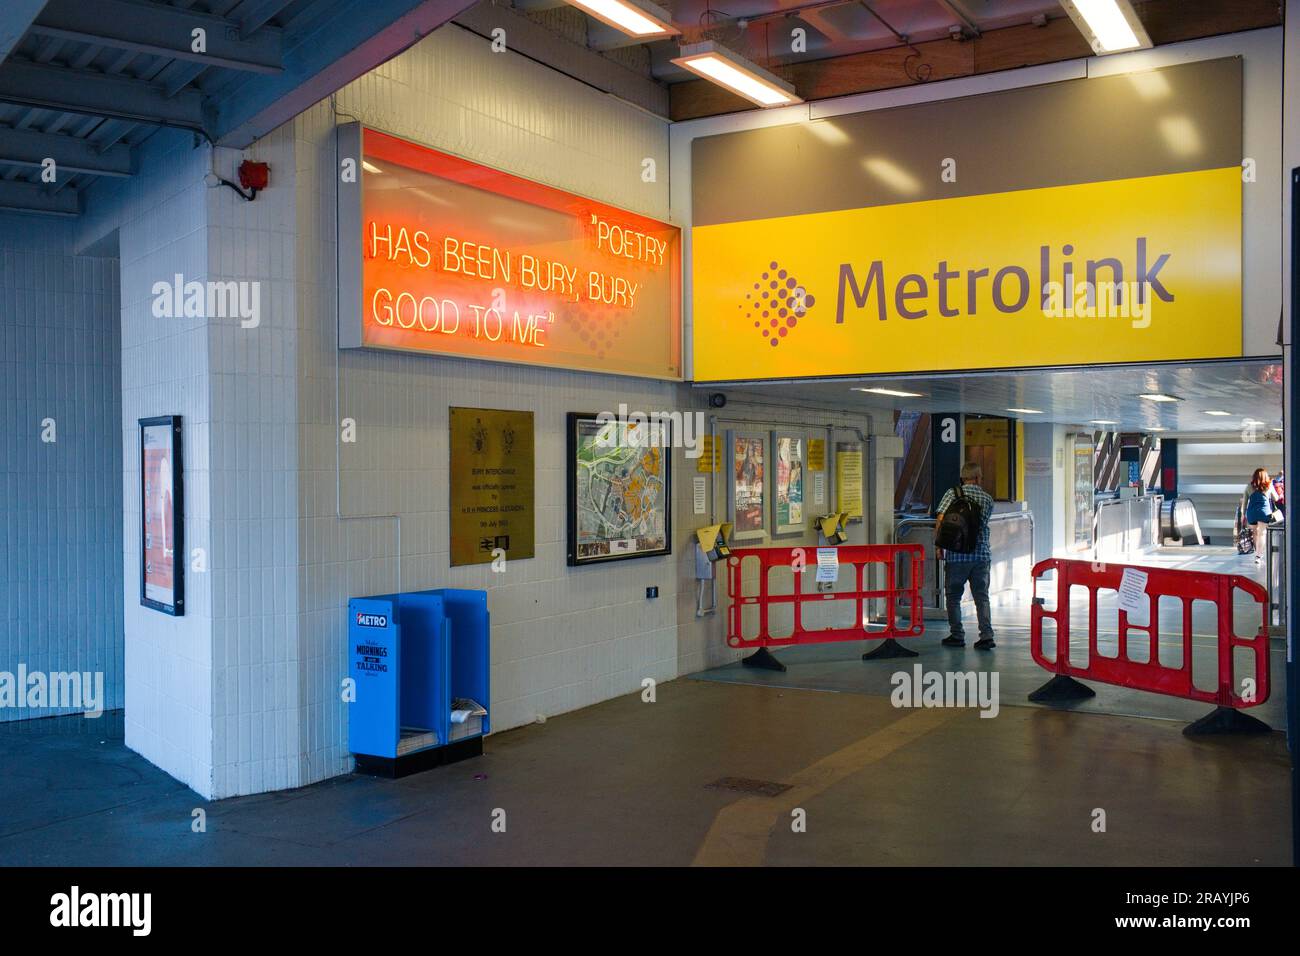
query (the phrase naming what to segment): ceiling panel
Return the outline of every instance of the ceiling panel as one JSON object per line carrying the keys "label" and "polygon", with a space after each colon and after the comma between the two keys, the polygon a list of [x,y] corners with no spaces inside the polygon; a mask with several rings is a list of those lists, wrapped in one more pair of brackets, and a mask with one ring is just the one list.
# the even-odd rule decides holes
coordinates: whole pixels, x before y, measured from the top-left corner
{"label": "ceiling panel", "polygon": [[[719,386],[715,384],[696,386],[734,399],[751,398],[763,401],[811,401],[845,407],[886,406],[903,410],[1003,415],[1034,421],[1084,425],[1100,420],[1117,424],[1094,426],[1111,430],[1155,430],[1213,432],[1240,431],[1248,418],[1269,429],[1281,428],[1282,403],[1281,362],[1256,360],[1179,366],[1173,365],[883,377]],[[867,387],[921,393],[918,398],[897,398],[855,391]],[[1138,397],[1144,393],[1166,393],[1182,400],[1174,402],[1155,402]],[[1040,414],[1012,413],[1011,408],[1036,409]],[[1227,411],[1227,416],[1208,415],[1208,411]]]}

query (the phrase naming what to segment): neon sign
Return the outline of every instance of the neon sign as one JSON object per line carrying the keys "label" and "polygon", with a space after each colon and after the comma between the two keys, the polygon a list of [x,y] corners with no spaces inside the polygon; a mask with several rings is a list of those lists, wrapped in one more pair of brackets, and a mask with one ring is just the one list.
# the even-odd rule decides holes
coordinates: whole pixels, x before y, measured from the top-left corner
{"label": "neon sign", "polygon": [[681,379],[680,274],[679,228],[352,124],[340,130],[341,156],[353,143],[361,160],[354,184],[340,187],[340,237],[341,345],[393,349],[666,379]]}

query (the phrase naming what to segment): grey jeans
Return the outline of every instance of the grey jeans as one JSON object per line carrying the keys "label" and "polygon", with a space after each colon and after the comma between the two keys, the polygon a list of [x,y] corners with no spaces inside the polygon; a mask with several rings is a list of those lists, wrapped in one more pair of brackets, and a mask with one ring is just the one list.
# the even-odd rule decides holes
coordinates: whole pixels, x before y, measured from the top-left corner
{"label": "grey jeans", "polygon": [[946,561],[945,566],[945,584],[947,612],[951,636],[964,638],[964,631],[961,619],[961,603],[966,584],[969,582],[976,607],[979,634],[981,638],[994,637],[989,599],[990,561]]}

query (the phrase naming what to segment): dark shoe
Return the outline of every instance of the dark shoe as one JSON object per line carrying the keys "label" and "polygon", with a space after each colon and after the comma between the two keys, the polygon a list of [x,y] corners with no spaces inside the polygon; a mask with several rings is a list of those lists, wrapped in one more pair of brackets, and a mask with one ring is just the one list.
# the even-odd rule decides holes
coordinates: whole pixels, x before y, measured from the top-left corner
{"label": "dark shoe", "polygon": [[974,647],[981,650],[987,650],[996,647],[996,643],[992,637],[984,637],[975,642]]}
{"label": "dark shoe", "polygon": [[966,647],[965,640],[962,638],[950,635],[942,640],[941,643],[943,646],[954,647]]}

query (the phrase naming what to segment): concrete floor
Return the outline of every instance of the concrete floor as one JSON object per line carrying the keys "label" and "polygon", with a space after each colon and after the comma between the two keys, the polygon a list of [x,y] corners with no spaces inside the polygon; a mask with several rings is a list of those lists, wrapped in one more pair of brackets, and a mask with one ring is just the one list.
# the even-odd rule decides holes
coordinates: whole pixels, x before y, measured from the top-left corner
{"label": "concrete floor", "polygon": [[[1185,738],[1183,724],[1210,710],[1207,705],[1096,684],[1097,697],[1068,711],[1029,705],[1024,696],[1049,676],[1028,658],[1026,608],[1012,605],[995,610],[1000,646],[991,653],[941,648],[946,626],[932,620],[924,637],[908,641],[920,658],[862,663],[860,642],[781,649],[788,672],[776,673],[730,665],[660,686],[653,705],[635,694],[487,739],[485,756],[395,782],[352,775],[294,791],[208,803],[124,747],[121,711],[96,720],[61,718],[0,724],[0,865],[925,865],[1290,865],[1289,758],[1282,733],[1232,738]],[[919,664],[928,671],[998,671],[1002,709],[993,720],[967,709],[894,709],[889,700],[891,674]],[[1273,651],[1274,696],[1251,713],[1283,728],[1281,645]],[[1222,551],[1197,553],[1198,570],[1253,574],[1253,567]],[[1212,657],[1213,625],[1198,617],[1197,655]],[[762,793],[711,786],[724,778],[749,779]],[[205,834],[190,829],[197,807],[208,814]],[[1093,832],[1096,810],[1105,810],[1105,832]],[[496,811],[505,811],[505,833],[492,830]],[[801,833],[791,827],[800,810],[807,824]]]}
{"label": "concrete floor", "polygon": [[[397,781],[348,776],[290,792],[207,803],[123,746],[120,713],[92,721],[67,717],[0,726],[0,865],[536,865],[835,864],[1288,865],[1289,861],[1289,761],[1282,733],[1252,738],[1188,740],[1176,722],[1006,706],[996,719],[981,719],[974,710],[899,710],[879,696],[680,680],[659,686],[656,704],[632,695],[488,739],[485,756]],[[727,776],[790,786],[773,797],[707,786]],[[207,833],[191,832],[192,810],[207,812]],[[1106,811],[1106,832],[1092,832],[1095,809]],[[792,832],[792,813],[806,812],[806,832]],[[505,810],[506,833],[491,830],[496,809]]]}

